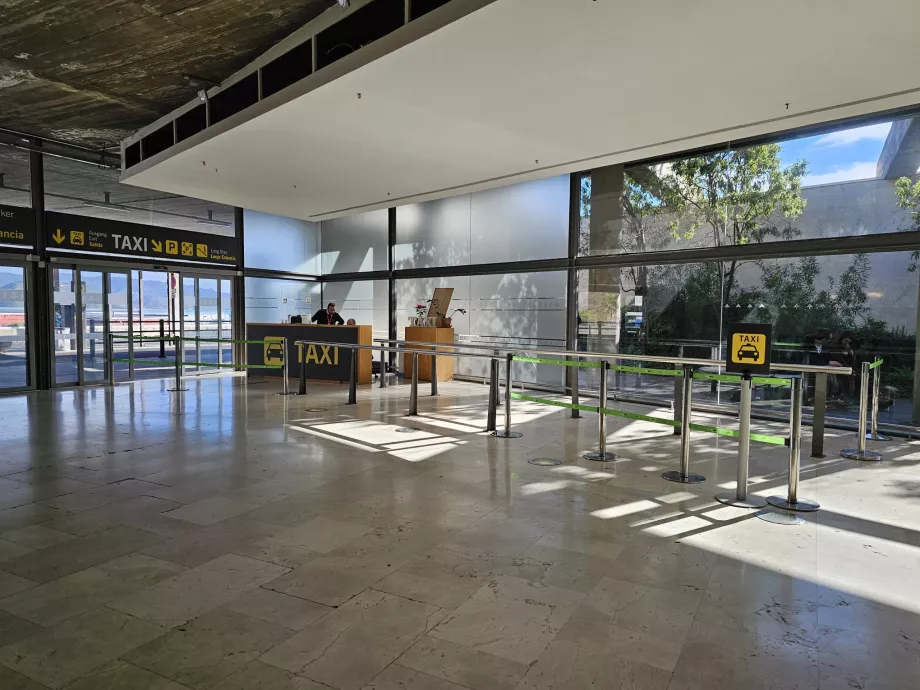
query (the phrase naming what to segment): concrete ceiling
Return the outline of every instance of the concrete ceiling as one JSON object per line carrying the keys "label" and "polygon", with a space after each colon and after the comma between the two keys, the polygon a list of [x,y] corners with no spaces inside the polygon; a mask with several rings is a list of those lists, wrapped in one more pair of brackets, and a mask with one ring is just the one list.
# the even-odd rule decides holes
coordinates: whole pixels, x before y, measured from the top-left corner
{"label": "concrete ceiling", "polygon": [[1,0],[0,5],[0,127],[92,145],[112,145],[193,97],[201,85],[190,85],[182,76],[188,74],[218,83],[334,4],[335,0]]}
{"label": "concrete ceiling", "polygon": [[282,99],[258,104],[132,169],[125,182],[306,219],[330,217],[666,153],[920,103],[920,43],[916,39],[920,5],[913,0],[779,0],[766,4],[749,0],[663,0],[641,3],[612,0],[499,0],[330,82],[310,87],[311,76],[281,94]]}

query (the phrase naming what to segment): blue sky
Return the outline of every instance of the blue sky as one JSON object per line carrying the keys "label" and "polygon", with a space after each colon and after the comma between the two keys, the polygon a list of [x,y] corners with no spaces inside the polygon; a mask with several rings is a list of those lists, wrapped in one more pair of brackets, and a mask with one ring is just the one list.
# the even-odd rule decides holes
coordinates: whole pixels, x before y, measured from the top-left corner
{"label": "blue sky", "polygon": [[866,126],[837,131],[829,134],[789,141],[781,144],[781,159],[784,166],[805,158],[808,163],[809,173],[803,180],[803,187],[851,180],[872,178],[876,176],[876,164],[891,125],[890,121]]}

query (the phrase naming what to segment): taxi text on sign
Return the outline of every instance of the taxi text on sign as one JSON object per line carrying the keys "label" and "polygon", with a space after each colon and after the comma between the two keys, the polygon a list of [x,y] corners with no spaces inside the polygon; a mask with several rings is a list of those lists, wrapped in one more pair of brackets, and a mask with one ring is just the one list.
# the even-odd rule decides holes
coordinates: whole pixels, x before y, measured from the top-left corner
{"label": "taxi text on sign", "polygon": [[726,360],[726,371],[730,373],[747,373],[761,375],[770,374],[770,360],[772,345],[772,326],[768,324],[733,324],[728,326],[727,339],[728,348]]}

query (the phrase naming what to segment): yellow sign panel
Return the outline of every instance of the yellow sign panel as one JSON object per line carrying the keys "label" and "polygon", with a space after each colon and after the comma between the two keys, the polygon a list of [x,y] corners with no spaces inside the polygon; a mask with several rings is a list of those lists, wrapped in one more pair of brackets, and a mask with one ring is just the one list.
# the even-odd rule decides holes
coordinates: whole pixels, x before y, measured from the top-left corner
{"label": "yellow sign panel", "polygon": [[737,332],[732,334],[732,338],[729,353],[729,358],[735,363],[740,364],[763,365],[767,360],[767,339],[765,335],[760,333],[745,333]]}
{"label": "yellow sign panel", "polygon": [[165,240],[166,248],[166,253],[172,255],[177,255],[179,251],[178,242],[173,240]]}
{"label": "yellow sign panel", "polygon": [[300,346],[300,360],[306,363],[325,364],[335,366],[339,365],[339,347],[329,346],[309,344],[304,355],[302,346]]}
{"label": "yellow sign panel", "polygon": [[151,239],[151,244],[153,251],[158,252],[163,252],[163,243],[155,239]]}
{"label": "yellow sign panel", "polygon": [[196,253],[197,257],[202,258],[208,258],[208,247],[206,244],[202,244],[198,243],[200,244],[196,244]]}
{"label": "yellow sign panel", "polygon": [[282,336],[266,336],[264,339],[264,355],[263,357],[265,365],[284,365],[284,351],[283,344],[286,339]]}
{"label": "yellow sign panel", "polygon": [[70,244],[74,246],[84,246],[84,233],[81,231],[70,231]]}
{"label": "yellow sign panel", "polygon": [[194,243],[190,242],[181,242],[181,252],[183,256],[187,256],[189,257],[193,256],[194,252]]}

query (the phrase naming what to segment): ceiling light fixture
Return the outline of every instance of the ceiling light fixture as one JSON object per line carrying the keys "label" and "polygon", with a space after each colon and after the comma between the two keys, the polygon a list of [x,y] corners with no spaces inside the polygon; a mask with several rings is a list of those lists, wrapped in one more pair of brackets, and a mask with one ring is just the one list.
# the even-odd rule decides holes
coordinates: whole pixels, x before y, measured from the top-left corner
{"label": "ceiling light fixture", "polygon": [[89,208],[96,208],[108,210],[113,210],[127,213],[131,213],[134,209],[126,206],[111,203],[110,198],[110,192],[104,192],[104,201],[100,202],[89,200],[83,202],[82,207]]}
{"label": "ceiling light fixture", "polygon": [[196,223],[203,225],[210,225],[224,227],[231,227],[232,223],[227,221],[217,220],[213,218],[213,213],[212,209],[207,211],[208,217],[207,219],[198,219]]}

